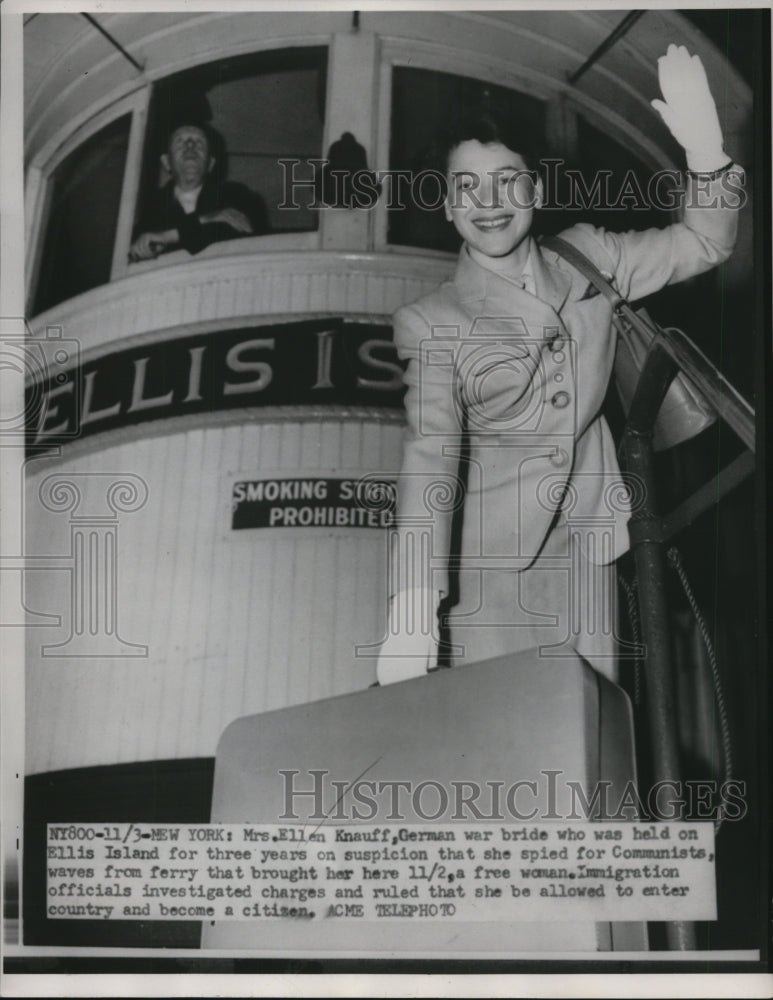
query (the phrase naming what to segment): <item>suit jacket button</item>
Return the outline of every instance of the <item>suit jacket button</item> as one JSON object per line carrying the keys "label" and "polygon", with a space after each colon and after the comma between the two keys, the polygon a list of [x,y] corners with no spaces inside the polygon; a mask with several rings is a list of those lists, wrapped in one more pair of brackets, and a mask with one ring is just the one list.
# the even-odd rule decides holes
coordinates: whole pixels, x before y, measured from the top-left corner
{"label": "suit jacket button", "polygon": [[563,448],[559,448],[550,456],[550,460],[553,465],[557,467],[562,467],[567,463],[568,459],[567,453]]}
{"label": "suit jacket button", "polygon": [[551,402],[554,407],[560,409],[567,407],[569,405],[570,399],[569,393],[563,391],[559,391],[553,395]]}

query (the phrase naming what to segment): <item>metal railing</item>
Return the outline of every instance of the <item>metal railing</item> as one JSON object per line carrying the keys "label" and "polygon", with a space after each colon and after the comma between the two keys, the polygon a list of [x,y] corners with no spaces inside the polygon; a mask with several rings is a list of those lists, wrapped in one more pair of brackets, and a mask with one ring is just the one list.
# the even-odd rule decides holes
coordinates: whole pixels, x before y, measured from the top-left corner
{"label": "metal railing", "polygon": [[[755,470],[755,433],[754,410],[680,329],[659,328],[647,355],[628,414],[619,449],[627,471],[640,479],[644,487],[644,499],[631,518],[629,529],[637,576],[642,640],[644,645],[645,679],[653,760],[654,781],[680,781],[680,770],[675,681],[671,660],[671,642],[666,594],[666,543]],[[671,381],[680,371],[699,389],[712,409],[734,431],[746,450],[667,514],[660,513],[655,480],[653,438],[654,423]],[[675,950],[694,950],[696,945],[694,925],[686,921],[666,922],[666,934],[669,947]]]}

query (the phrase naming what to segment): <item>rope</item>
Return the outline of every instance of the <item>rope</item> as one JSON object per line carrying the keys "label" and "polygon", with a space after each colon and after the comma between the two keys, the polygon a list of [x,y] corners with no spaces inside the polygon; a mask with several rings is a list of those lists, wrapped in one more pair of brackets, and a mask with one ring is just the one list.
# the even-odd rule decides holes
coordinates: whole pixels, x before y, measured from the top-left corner
{"label": "rope", "polygon": [[[628,613],[631,630],[632,641],[638,648],[642,647],[640,621],[638,606],[638,585],[637,576],[633,576],[631,583],[620,572],[619,579],[626,596]],[[642,660],[638,656],[634,660],[634,705],[639,707],[643,704],[642,687],[643,682],[642,675]]]}

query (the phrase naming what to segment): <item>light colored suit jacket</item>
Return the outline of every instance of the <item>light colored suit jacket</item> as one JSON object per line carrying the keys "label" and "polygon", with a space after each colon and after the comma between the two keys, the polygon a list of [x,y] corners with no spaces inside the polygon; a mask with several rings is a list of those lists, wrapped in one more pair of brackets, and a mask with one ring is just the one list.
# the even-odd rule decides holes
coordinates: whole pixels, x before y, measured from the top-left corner
{"label": "light colored suit jacket", "polygon": [[[609,428],[600,411],[612,372],[616,343],[610,303],[561,257],[531,241],[530,256],[536,296],[512,281],[477,264],[463,247],[454,278],[394,315],[395,342],[400,357],[409,361],[405,375],[408,425],[398,486],[398,539],[391,591],[421,584],[448,593],[447,565],[453,510],[463,504],[462,565],[517,572],[531,566],[552,530],[567,518],[582,532],[588,556],[597,563],[611,562],[627,548],[629,510]],[[729,198],[721,180],[701,186],[701,203],[696,205],[696,181],[690,180],[683,220],[666,228],[616,234],[581,223],[561,233],[607,274],[624,297],[636,300],[713,267],[730,256],[736,238],[738,197]],[[469,433],[469,479],[463,491],[457,479],[463,426]]]}

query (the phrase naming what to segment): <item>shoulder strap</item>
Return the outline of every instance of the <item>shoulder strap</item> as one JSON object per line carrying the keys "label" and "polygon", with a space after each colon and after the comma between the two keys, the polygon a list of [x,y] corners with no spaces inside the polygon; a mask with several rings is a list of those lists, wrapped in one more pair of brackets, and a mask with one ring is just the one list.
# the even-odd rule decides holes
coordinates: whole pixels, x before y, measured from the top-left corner
{"label": "shoulder strap", "polygon": [[617,313],[621,312],[628,304],[626,299],[620,295],[587,256],[570,243],[558,236],[545,236],[540,241],[540,246],[553,251],[573,266],[608,299]]}
{"label": "shoulder strap", "polygon": [[657,324],[642,310],[637,312],[626,298],[622,296],[604,276],[590,259],[572,244],[558,236],[546,236],[539,241],[541,246],[553,251],[573,266],[606,297],[612,306],[615,319],[637,330],[649,342],[659,331]]}

